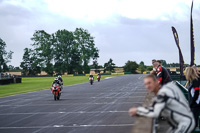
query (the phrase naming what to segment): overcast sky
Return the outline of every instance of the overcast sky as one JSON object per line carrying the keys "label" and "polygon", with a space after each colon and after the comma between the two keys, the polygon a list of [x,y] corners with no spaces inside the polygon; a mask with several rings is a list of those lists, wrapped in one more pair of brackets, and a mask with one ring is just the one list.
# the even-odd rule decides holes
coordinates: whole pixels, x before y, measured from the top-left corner
{"label": "overcast sky", "polygon": [[[113,59],[115,64],[119,66],[123,66],[127,60],[138,61],[136,62],[144,61],[146,65],[150,65],[152,59],[164,59],[168,62],[179,62],[178,52],[171,29],[171,25],[177,29],[179,36],[181,49],[186,63],[190,63],[190,12],[191,0],[0,0],[0,37],[8,44],[6,49],[14,52],[11,64],[15,66],[19,66],[23,55],[23,50],[25,47],[29,47],[32,42],[30,39],[32,36],[35,30],[44,30],[50,34],[55,32],[60,29],[66,29],[70,31],[74,31],[76,27],[81,27],[88,30],[95,38],[95,43],[100,51],[100,57],[97,61],[102,65],[111,58]],[[193,16],[196,51],[196,63],[200,65],[200,0],[194,0]]]}

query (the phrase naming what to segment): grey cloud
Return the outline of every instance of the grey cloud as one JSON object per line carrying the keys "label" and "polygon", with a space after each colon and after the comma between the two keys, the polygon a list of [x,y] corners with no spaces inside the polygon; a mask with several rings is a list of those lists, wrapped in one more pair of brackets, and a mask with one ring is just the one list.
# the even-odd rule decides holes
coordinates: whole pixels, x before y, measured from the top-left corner
{"label": "grey cloud", "polygon": [[[122,66],[128,60],[134,60],[138,62],[142,60],[147,64],[151,64],[151,59],[155,58],[158,59],[165,59],[169,62],[178,62],[178,51],[171,30],[171,26],[175,26],[177,30],[179,35],[181,48],[185,59],[188,64],[190,59],[189,49],[190,51],[189,24],[190,24],[189,20],[190,14],[189,9],[185,9],[187,13],[185,14],[183,18],[179,20],[179,16],[167,16],[170,20],[153,19],[155,20],[138,19],[134,19],[126,18],[122,16],[116,15],[109,19],[103,22],[100,20],[96,22],[89,22],[81,20],[65,17],[57,14],[48,10],[46,3],[42,2],[40,3],[36,3],[31,8],[27,8],[20,6],[16,6],[0,2],[0,30],[1,28],[0,36],[7,44],[7,49],[14,51],[13,59],[11,63],[18,67],[22,59],[23,51],[24,47],[30,47],[31,42],[30,38],[31,38],[35,30],[39,30],[43,29],[49,33],[53,33],[60,29],[66,29],[72,31],[77,27],[81,27],[89,30],[89,31],[95,38],[96,45],[100,50],[100,54],[99,63],[102,64],[106,62],[109,58],[113,58],[116,65]],[[197,17],[198,11],[195,10],[193,15],[194,17],[194,23],[196,51],[196,59],[197,64],[200,64],[199,57],[200,59],[200,54],[197,54],[200,49],[200,42],[198,38],[200,38],[200,34],[199,33],[200,29],[199,18]]]}

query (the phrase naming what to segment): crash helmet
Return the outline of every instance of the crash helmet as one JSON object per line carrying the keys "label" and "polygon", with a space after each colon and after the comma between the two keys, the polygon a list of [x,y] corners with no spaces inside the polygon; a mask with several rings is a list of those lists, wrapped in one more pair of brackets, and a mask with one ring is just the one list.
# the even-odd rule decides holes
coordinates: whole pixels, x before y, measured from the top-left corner
{"label": "crash helmet", "polygon": [[53,79],[56,81],[58,81],[58,78]]}
{"label": "crash helmet", "polygon": [[61,75],[58,75],[58,78],[61,78]]}

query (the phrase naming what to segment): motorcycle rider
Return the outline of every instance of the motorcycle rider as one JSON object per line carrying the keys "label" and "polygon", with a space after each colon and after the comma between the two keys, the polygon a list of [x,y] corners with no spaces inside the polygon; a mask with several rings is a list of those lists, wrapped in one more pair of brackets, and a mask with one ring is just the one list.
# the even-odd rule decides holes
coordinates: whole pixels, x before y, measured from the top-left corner
{"label": "motorcycle rider", "polygon": [[90,73],[89,80],[91,77],[94,81],[94,76],[91,74]]}
{"label": "motorcycle rider", "polygon": [[53,84],[56,84],[54,83],[59,84],[60,87],[60,83],[58,79],[59,78],[55,78],[52,84],[53,87]]}
{"label": "motorcycle rider", "polygon": [[98,73],[97,78],[98,81],[100,81],[101,77],[100,73]]}
{"label": "motorcycle rider", "polygon": [[167,83],[172,81],[171,77],[169,73],[166,68],[158,64],[160,63],[156,61],[156,62],[153,63],[153,68],[156,69],[157,78],[158,78],[160,84],[163,85]]}
{"label": "motorcycle rider", "polygon": [[187,101],[185,97],[181,91],[174,82],[170,82],[161,87],[162,86],[158,83],[158,79],[152,74],[147,76],[144,79],[144,83],[147,90],[156,94],[156,96],[153,100],[153,103],[151,107],[134,107],[129,110],[129,113],[132,117],[137,115],[140,116],[144,116],[153,118],[157,118],[161,115],[166,118],[169,123],[170,123],[171,127],[169,130],[170,133],[190,133],[194,130],[195,126],[195,122],[194,117],[190,109]]}
{"label": "motorcycle rider", "polygon": [[58,80],[62,82],[63,84],[63,78],[62,80],[61,75],[58,75]]}

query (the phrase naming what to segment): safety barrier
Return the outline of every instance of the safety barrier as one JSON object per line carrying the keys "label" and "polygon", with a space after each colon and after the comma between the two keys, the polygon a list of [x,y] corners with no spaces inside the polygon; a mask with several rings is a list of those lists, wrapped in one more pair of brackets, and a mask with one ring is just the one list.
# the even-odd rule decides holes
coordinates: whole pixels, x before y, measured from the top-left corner
{"label": "safety barrier", "polygon": [[85,76],[85,74],[74,74],[74,76]]}
{"label": "safety barrier", "polygon": [[16,78],[2,79],[0,81],[0,85],[4,85],[14,83],[21,83],[22,79],[21,81],[21,78],[18,77]]}
{"label": "safety barrier", "polygon": [[62,75],[62,77],[73,77],[75,75],[73,74],[68,74],[66,75]]}
{"label": "safety barrier", "polygon": [[124,73],[111,73],[111,75],[124,75]]}
{"label": "safety barrier", "polygon": [[[134,124],[134,126],[131,133],[152,133],[154,127],[153,124],[153,119],[151,118],[142,117],[138,117]],[[144,106],[146,107],[151,105],[152,103],[152,99],[154,96],[154,94],[152,93],[148,93],[145,98],[143,105]]]}
{"label": "safety barrier", "polygon": [[127,74],[133,74],[130,72],[124,72],[125,76]]}

